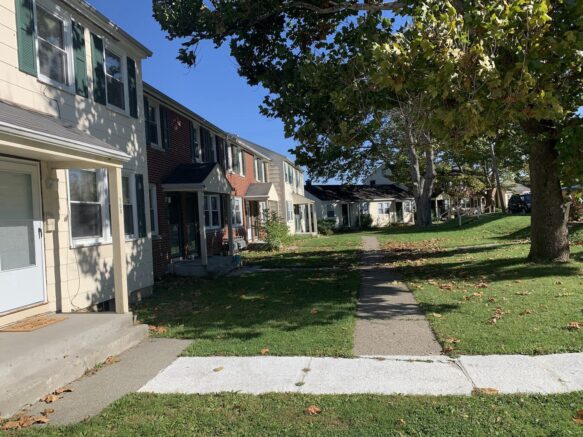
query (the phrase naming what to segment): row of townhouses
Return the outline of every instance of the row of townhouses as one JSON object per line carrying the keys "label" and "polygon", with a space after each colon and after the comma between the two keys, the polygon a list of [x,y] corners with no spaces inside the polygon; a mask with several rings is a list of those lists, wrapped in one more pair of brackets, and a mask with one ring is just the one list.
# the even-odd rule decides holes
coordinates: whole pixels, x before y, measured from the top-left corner
{"label": "row of townhouses", "polygon": [[105,309],[127,314],[131,296],[149,293],[156,278],[173,271],[181,262],[206,266],[213,257],[231,254],[261,238],[261,226],[267,210],[278,212],[293,233],[317,233],[315,201],[304,196],[304,176],[301,169],[284,156],[221,129],[142,80],[142,62],[154,54],[83,0],[0,0],[0,326],[46,312],[72,312],[88,309]]}

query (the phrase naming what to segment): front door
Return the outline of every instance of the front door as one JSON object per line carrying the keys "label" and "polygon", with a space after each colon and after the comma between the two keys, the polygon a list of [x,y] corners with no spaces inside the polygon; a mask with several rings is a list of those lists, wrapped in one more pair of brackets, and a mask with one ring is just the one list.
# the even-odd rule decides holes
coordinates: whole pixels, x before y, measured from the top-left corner
{"label": "front door", "polygon": [[43,228],[41,208],[39,166],[35,163],[29,163],[4,160],[0,160],[0,315],[20,309],[46,302],[44,274],[43,238]]}
{"label": "front door", "polygon": [[186,242],[185,249],[187,258],[191,259],[199,256],[199,239],[197,209],[197,199],[195,195],[191,194],[186,194],[184,200],[184,214],[186,233]]}
{"label": "front door", "polygon": [[349,227],[350,225],[349,208],[348,204],[342,204],[342,222],[344,227]]}
{"label": "front door", "polygon": [[168,216],[169,224],[170,250],[171,258],[175,259],[183,257],[182,248],[182,221],[181,198],[179,194],[170,194],[168,197]]}

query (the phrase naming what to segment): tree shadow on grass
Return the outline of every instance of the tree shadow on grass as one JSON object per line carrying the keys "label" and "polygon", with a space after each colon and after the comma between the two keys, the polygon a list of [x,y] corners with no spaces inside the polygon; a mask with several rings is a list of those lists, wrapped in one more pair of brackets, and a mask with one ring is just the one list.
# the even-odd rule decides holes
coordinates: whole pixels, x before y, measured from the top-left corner
{"label": "tree shadow on grass", "polygon": [[356,263],[361,252],[358,248],[349,250],[331,251],[319,250],[307,250],[284,252],[274,252],[255,254],[250,257],[245,258],[246,264],[264,267],[274,267],[278,268],[295,267],[348,267]]}
{"label": "tree shadow on grass", "polygon": [[151,325],[169,327],[167,335],[177,338],[222,341],[251,341],[267,334],[288,333],[312,327],[330,327],[353,317],[355,310],[356,282],[345,273],[332,274],[306,273],[263,273],[237,278],[220,278],[213,281],[190,278],[170,278],[157,285],[154,295],[142,301],[134,310],[141,322]]}

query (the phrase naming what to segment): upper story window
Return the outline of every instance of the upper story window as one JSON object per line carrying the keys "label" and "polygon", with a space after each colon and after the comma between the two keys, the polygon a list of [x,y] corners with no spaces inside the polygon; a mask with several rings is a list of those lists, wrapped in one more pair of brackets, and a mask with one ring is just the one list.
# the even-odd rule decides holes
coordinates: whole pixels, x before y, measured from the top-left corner
{"label": "upper story window", "polygon": [[159,109],[157,104],[149,99],[145,99],[145,116],[146,130],[147,140],[148,144],[153,145],[160,146],[159,123]]}
{"label": "upper story window", "polygon": [[229,147],[228,157],[229,161],[229,169],[233,172],[245,177],[245,152],[239,147],[232,144]]}
{"label": "upper story window", "polygon": [[266,167],[265,163],[262,159],[258,158],[255,158],[254,162],[254,166],[255,178],[258,182],[265,182],[267,181],[266,176]]}
{"label": "upper story window", "polygon": [[125,99],[125,90],[126,84],[123,65],[123,58],[107,48],[105,50],[105,70],[107,86],[106,85],[107,103],[125,111],[126,104]]}
{"label": "upper story window", "polygon": [[202,162],[217,162],[216,155],[216,150],[213,143],[213,137],[208,129],[201,126],[200,131],[201,142],[202,152]]}
{"label": "upper story window", "polygon": [[37,45],[38,73],[40,79],[51,84],[64,87],[69,88],[71,84],[72,61],[71,50],[71,23],[70,18],[59,12],[47,6],[36,4],[36,27]]}

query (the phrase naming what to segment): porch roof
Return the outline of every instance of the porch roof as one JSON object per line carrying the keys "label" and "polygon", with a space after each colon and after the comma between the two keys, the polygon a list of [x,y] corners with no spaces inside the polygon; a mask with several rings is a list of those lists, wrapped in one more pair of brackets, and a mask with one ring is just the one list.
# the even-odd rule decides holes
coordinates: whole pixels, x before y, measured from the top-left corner
{"label": "porch roof", "polygon": [[174,169],[171,174],[166,177],[162,184],[163,189],[167,191],[180,191],[184,192],[201,191],[213,192],[223,194],[232,194],[232,187],[218,163],[193,163],[189,164],[181,164]]}
{"label": "porch roof", "polygon": [[[17,146],[22,141],[53,146],[59,150],[58,159],[63,159],[63,155],[67,154],[74,156],[79,154],[96,159],[103,159],[124,162],[130,159],[129,155],[119,148],[96,138],[74,127],[71,123],[65,122],[55,117],[0,100],[0,134],[8,139],[7,143],[13,142]],[[50,149],[40,148],[46,154],[50,154]],[[39,159],[47,159],[47,156],[38,156]],[[58,154],[54,154],[56,160]]]}
{"label": "porch roof", "polygon": [[280,201],[275,188],[272,183],[254,183],[249,186],[247,191],[244,197],[250,200],[269,200]]}
{"label": "porch roof", "polygon": [[293,204],[313,204],[316,203],[312,200],[308,198],[303,196],[296,193],[293,193],[292,196]]}

